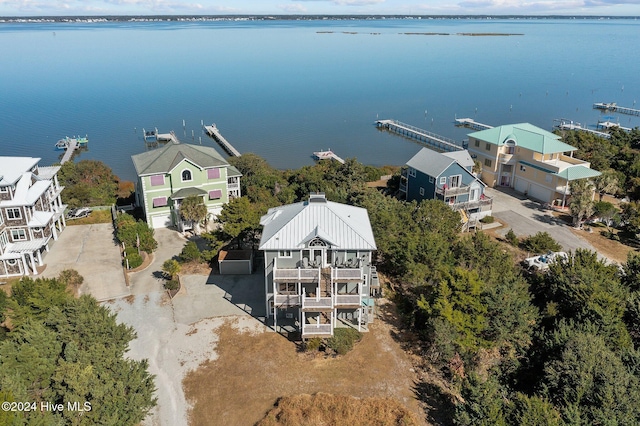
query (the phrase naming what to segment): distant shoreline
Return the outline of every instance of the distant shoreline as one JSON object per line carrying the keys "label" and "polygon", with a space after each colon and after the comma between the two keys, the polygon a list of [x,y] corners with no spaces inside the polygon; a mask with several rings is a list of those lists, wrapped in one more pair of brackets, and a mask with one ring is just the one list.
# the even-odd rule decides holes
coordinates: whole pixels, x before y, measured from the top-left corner
{"label": "distant shoreline", "polygon": [[277,21],[281,20],[310,21],[385,20],[521,20],[639,20],[640,16],[613,16],[565,15],[111,15],[97,16],[84,15],[80,16],[0,16],[0,23],[91,23],[114,22],[204,22],[227,21]]}

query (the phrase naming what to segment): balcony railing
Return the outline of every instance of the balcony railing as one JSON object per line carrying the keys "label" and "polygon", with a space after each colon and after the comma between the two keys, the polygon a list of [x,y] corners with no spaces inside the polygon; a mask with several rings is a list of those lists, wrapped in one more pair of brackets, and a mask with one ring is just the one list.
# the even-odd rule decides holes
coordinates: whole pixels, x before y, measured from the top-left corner
{"label": "balcony railing", "polygon": [[311,269],[298,267],[298,268],[283,269],[281,268],[274,268],[273,272],[274,276],[274,281],[299,282],[319,282],[321,272],[320,268],[315,268]]}
{"label": "balcony railing", "polygon": [[240,189],[240,184],[238,183],[228,183],[227,186],[227,190],[236,190]]}
{"label": "balcony railing", "polygon": [[453,209],[462,209],[466,210],[478,208],[482,211],[490,210],[492,206],[492,198],[486,197],[485,199],[474,201],[465,202],[450,204]]}
{"label": "balcony railing", "polygon": [[331,268],[331,276],[333,281],[358,281],[363,279],[363,274],[361,268]]}
{"label": "balcony railing", "polygon": [[333,298],[329,296],[330,297],[322,297],[314,296],[316,297],[311,297],[304,296],[302,299],[302,309],[313,310],[329,310],[333,309]]}
{"label": "balcony railing", "polygon": [[335,305],[338,306],[350,305],[351,306],[361,306],[362,302],[361,294],[351,294],[347,295],[343,294],[335,294]]}
{"label": "balcony railing", "polygon": [[302,336],[303,338],[311,336],[331,336],[333,328],[332,324],[302,324]]}
{"label": "balcony railing", "polygon": [[454,196],[468,194],[470,191],[470,187],[465,185],[464,186],[456,187],[440,188],[436,188],[436,192],[444,197],[452,197]]}
{"label": "balcony railing", "polygon": [[276,306],[280,307],[284,307],[301,306],[301,296],[296,294],[276,294],[274,297],[274,302]]}
{"label": "balcony railing", "polygon": [[515,164],[514,155],[512,154],[503,153],[499,155],[499,160],[500,164],[506,165],[509,164]]}

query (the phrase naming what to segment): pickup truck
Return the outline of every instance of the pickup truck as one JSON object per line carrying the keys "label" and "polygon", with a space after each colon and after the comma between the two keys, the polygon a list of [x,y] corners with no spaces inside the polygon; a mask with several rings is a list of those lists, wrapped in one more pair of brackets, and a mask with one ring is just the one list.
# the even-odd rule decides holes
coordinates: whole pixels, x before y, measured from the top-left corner
{"label": "pickup truck", "polygon": [[549,265],[554,262],[562,259],[567,260],[569,256],[564,252],[551,252],[551,251],[546,254],[534,256],[527,258],[522,262],[527,269],[535,271],[543,271],[549,268]]}

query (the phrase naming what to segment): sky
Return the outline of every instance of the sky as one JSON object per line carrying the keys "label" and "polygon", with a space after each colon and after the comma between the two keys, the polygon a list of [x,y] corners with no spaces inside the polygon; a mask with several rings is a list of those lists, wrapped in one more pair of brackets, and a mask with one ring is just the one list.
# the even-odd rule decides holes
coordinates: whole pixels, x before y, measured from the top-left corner
{"label": "sky", "polygon": [[226,15],[231,14],[254,15],[309,14],[338,15],[378,14],[447,15],[595,15],[618,16],[640,16],[640,0],[0,0],[0,16],[57,16],[80,15]]}

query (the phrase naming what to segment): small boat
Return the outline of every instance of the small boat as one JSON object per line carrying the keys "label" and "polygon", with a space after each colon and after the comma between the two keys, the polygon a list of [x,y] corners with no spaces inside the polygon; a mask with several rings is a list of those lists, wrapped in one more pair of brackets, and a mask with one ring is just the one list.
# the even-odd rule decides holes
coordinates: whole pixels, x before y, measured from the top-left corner
{"label": "small boat", "polygon": [[61,150],[66,150],[70,146],[74,144],[80,147],[87,146],[88,144],[88,136],[82,137],[74,137],[73,138],[67,137],[63,138],[56,142],[55,148]]}
{"label": "small boat", "polygon": [[64,137],[66,138],[61,139],[55,143],[55,148],[60,150],[67,149],[71,141],[72,140],[68,137]]}

